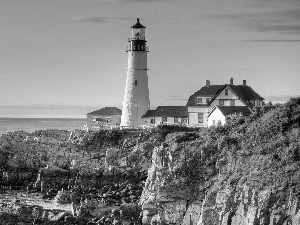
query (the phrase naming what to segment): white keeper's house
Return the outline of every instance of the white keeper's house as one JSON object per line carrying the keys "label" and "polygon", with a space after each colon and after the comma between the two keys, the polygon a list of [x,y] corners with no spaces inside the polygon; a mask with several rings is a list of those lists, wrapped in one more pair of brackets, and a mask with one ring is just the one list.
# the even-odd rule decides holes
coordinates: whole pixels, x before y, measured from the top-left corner
{"label": "white keeper's house", "polygon": [[261,107],[264,99],[258,94],[249,86],[246,84],[246,80],[243,80],[243,84],[239,85],[233,85],[233,79],[231,76],[229,84],[219,85],[211,85],[209,80],[206,80],[206,85],[189,97],[187,104],[189,116],[189,124],[201,126],[207,126],[214,125],[219,123],[224,124],[225,122],[225,117],[231,114],[237,113],[241,113],[245,115],[250,113],[255,106]]}
{"label": "white keeper's house", "polygon": [[[264,99],[249,86],[248,87],[245,79],[242,85],[233,85],[233,78],[231,78],[229,84],[219,85],[211,85],[209,80],[206,80],[206,85],[190,96],[186,105],[187,106],[160,106],[155,110],[150,110],[143,116],[145,125],[158,124],[164,123],[169,124],[179,124],[183,122],[195,126],[207,127],[212,125],[223,124],[226,122],[226,117],[232,114],[238,114],[249,115],[255,106],[259,107],[262,106]],[[168,109],[170,110],[163,110]]]}

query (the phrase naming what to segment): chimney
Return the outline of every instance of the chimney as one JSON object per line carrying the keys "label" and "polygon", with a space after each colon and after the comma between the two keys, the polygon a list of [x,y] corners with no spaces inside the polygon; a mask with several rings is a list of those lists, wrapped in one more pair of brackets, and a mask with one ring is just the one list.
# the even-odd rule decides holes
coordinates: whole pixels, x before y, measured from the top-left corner
{"label": "chimney", "polygon": [[206,86],[210,86],[210,80],[206,80]]}
{"label": "chimney", "polygon": [[230,85],[233,85],[233,77],[231,77],[230,80]]}
{"label": "chimney", "polygon": [[246,85],[246,80],[243,80],[243,85],[246,86],[247,84]]}

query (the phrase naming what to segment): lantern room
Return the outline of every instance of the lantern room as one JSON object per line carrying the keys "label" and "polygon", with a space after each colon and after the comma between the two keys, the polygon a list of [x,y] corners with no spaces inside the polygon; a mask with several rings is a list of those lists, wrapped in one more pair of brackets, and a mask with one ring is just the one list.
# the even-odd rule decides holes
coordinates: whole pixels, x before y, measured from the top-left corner
{"label": "lantern room", "polygon": [[131,39],[134,40],[145,40],[145,28],[147,27],[145,27],[139,22],[140,20],[138,17],[137,20],[136,24],[131,27],[132,29]]}

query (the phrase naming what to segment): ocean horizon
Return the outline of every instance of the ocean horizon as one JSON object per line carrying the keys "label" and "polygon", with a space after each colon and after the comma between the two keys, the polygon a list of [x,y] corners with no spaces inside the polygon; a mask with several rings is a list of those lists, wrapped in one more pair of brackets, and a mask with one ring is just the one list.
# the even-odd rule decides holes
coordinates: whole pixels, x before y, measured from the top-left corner
{"label": "ocean horizon", "polygon": [[0,134],[21,130],[28,132],[32,132],[38,130],[54,129],[63,130],[72,130],[79,129],[85,125],[86,125],[86,118],[14,118],[0,117]]}

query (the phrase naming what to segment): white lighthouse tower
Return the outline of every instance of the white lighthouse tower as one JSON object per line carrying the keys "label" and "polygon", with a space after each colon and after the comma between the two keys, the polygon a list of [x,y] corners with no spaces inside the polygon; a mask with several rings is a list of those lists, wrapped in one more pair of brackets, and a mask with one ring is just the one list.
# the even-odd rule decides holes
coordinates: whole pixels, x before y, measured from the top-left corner
{"label": "white lighthouse tower", "polygon": [[127,46],[128,58],[128,63],[126,83],[125,90],[122,113],[121,120],[121,127],[132,127],[137,128],[143,124],[141,117],[148,111],[150,107],[149,92],[148,86],[147,63],[147,57],[148,47],[146,44],[145,31],[145,27],[140,23],[138,17],[136,24],[131,27],[132,31],[131,35],[128,40],[129,42],[129,46]]}

